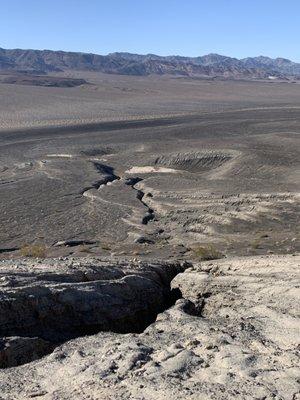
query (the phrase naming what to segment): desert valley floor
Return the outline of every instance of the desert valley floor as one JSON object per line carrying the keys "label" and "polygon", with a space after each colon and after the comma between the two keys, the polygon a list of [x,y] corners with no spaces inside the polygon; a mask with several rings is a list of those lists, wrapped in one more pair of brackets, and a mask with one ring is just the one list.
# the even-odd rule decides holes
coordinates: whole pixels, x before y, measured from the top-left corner
{"label": "desert valley floor", "polygon": [[[299,289],[300,85],[295,83],[254,82],[162,77],[127,77],[86,73],[84,77],[89,83],[75,88],[58,88],[0,84],[0,368],[0,399],[102,399],[231,399],[299,399]],[[43,258],[25,257],[35,252],[42,253]],[[78,71],[73,77],[82,77]]]}

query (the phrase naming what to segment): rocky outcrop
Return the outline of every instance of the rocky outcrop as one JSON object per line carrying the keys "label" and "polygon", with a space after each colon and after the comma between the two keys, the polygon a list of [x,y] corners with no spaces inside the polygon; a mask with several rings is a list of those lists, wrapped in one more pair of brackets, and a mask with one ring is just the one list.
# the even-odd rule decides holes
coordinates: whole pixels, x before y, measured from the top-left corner
{"label": "rocky outcrop", "polygon": [[[5,337],[18,336],[18,340],[10,341],[9,349],[12,353],[16,347],[19,353],[19,346],[29,349],[37,343],[39,348],[46,341],[53,344],[57,344],[69,339],[101,331],[130,332],[141,332],[155,319],[157,314],[162,311],[176,300],[176,291],[171,292],[170,283],[174,276],[185,268],[185,264],[175,263],[150,263],[116,262],[102,261],[90,259],[76,262],[72,260],[45,262],[39,264],[31,261],[2,264],[0,271],[1,276],[0,287],[0,336]],[[2,363],[0,358],[0,367],[9,364],[9,359],[14,357],[10,354],[7,358],[7,349],[3,352]],[[26,360],[25,355],[22,359]]]}
{"label": "rocky outcrop", "polygon": [[[56,348],[52,354],[27,365],[0,371],[0,400],[40,398],[47,399],[91,399],[95,400],[122,399],[203,399],[297,399],[299,388],[299,360],[297,352],[297,343],[299,336],[299,256],[263,256],[221,260],[194,265],[176,276],[172,283],[173,289],[179,289],[183,296],[174,306],[159,314],[155,322],[140,334],[132,333],[124,335],[108,332],[101,332],[96,335],[72,340]],[[109,268],[104,269],[109,275]]]}
{"label": "rocky outcrop", "polygon": [[46,354],[50,353],[54,348],[53,344],[42,339],[37,337],[5,337],[0,339],[0,368],[12,367],[30,362],[40,358]]}

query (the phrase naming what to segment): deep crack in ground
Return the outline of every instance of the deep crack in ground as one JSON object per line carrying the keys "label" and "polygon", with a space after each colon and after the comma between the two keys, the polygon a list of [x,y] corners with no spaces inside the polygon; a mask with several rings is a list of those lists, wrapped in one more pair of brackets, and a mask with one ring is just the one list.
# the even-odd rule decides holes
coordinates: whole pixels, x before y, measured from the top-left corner
{"label": "deep crack in ground", "polygon": [[136,184],[142,181],[143,181],[143,179],[139,177],[134,177],[130,178],[126,178],[125,184],[131,186],[132,188],[133,189],[137,191],[136,198],[141,202],[143,206],[147,208],[147,212],[141,221],[143,225],[147,225],[149,221],[153,220],[155,218],[154,211],[153,209],[149,207],[147,203],[143,200],[145,193],[141,190],[135,187]]}
{"label": "deep crack in ground", "polygon": [[83,195],[88,191],[92,189],[99,189],[101,185],[105,185],[109,182],[112,182],[120,179],[120,177],[114,174],[114,168],[111,167],[107,165],[97,162],[93,162],[93,164],[95,168],[99,173],[103,174],[103,178],[92,183],[91,186],[86,187],[80,191],[80,194]]}
{"label": "deep crack in ground", "polygon": [[[68,268],[47,266],[46,260],[41,269],[37,263],[36,267],[37,271],[35,276],[22,270],[6,278],[6,285],[14,287],[14,291],[2,291],[0,305],[0,336],[5,339],[0,346],[0,367],[4,368],[24,364],[47,354],[63,342],[79,337],[109,331],[122,334],[129,333],[141,333],[151,324],[155,321],[158,314],[173,306],[178,299],[182,297],[180,289],[171,289],[171,282],[177,274],[182,272],[191,265],[187,263],[137,263],[97,261],[89,262],[86,266],[67,264]],[[23,345],[22,357],[14,357],[14,351],[20,351]],[[4,347],[6,339],[15,343],[8,348]],[[25,351],[29,346],[36,347],[37,351]],[[28,261],[27,265],[33,265],[35,261]],[[20,281],[20,287],[15,283]]]}

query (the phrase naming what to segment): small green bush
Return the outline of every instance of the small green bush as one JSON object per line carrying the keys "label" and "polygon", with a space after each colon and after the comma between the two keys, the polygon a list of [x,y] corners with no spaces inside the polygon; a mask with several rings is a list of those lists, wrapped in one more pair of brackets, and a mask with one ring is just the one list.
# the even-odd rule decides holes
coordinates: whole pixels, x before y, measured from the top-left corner
{"label": "small green bush", "polygon": [[251,241],[251,245],[252,249],[258,249],[260,246],[261,242],[261,238],[256,238],[255,241],[254,239],[252,243]]}
{"label": "small green bush", "polygon": [[110,251],[111,249],[110,245],[106,244],[102,244],[101,247],[104,251],[105,250]]}
{"label": "small green bush", "polygon": [[91,249],[85,244],[84,244],[79,248],[79,252],[90,253],[91,253]]}
{"label": "small green bush", "polygon": [[194,255],[202,261],[207,261],[212,260],[219,259],[223,257],[223,254],[218,250],[211,244],[207,244],[209,245],[202,246],[198,246],[193,248]]}
{"label": "small green bush", "polygon": [[22,256],[25,257],[41,258],[45,258],[46,256],[46,246],[41,244],[25,244],[20,250]]}

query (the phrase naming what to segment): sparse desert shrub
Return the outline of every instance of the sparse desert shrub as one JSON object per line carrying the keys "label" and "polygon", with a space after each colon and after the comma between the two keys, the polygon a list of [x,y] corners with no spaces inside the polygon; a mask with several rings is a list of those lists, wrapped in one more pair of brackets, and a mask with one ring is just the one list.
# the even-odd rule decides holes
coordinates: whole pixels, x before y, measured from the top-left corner
{"label": "sparse desert shrub", "polygon": [[260,237],[258,238],[257,238],[251,242],[251,245],[252,249],[258,249],[260,246],[261,241],[261,237]]}
{"label": "sparse desert shrub", "polygon": [[223,257],[223,254],[218,250],[211,244],[207,244],[209,245],[197,246],[192,249],[192,252],[193,250],[195,256],[201,260],[204,261],[219,259]]}
{"label": "sparse desert shrub", "polygon": [[41,258],[45,258],[46,256],[46,246],[42,244],[26,244],[22,246],[20,250],[22,256],[25,257]]}
{"label": "sparse desert shrub", "polygon": [[101,246],[103,250],[107,250],[107,251],[111,250],[111,247],[107,244],[102,244]]}
{"label": "sparse desert shrub", "polygon": [[79,248],[79,252],[91,253],[91,249],[85,244],[84,244]]}

